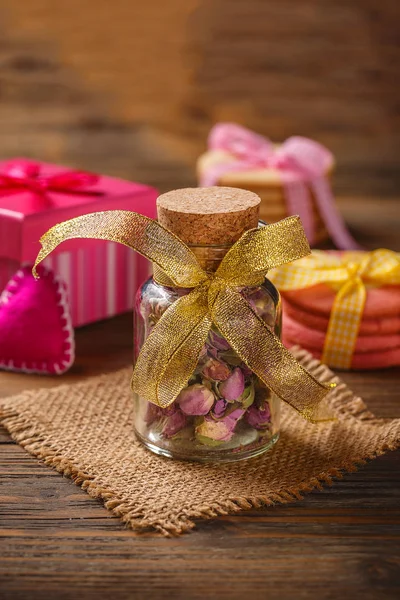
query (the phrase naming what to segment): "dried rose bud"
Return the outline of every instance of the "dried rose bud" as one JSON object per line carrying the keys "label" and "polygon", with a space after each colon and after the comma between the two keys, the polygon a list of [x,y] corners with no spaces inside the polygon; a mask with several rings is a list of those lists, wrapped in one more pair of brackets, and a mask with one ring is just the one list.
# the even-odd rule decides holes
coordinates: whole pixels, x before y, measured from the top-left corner
{"label": "dried rose bud", "polygon": [[147,404],[146,411],[144,418],[145,423],[149,426],[162,417],[162,409],[158,406],[152,403],[148,402]]}
{"label": "dried rose bud", "polygon": [[243,373],[239,367],[238,367],[233,370],[231,374],[226,380],[221,383],[219,387],[219,391],[222,397],[229,401],[233,401],[239,398],[242,394],[244,390],[244,386],[245,382]]}
{"label": "dried rose bud", "polygon": [[210,330],[208,338],[207,343],[218,350],[226,350],[230,349],[230,346],[228,342],[218,333],[214,330]]}
{"label": "dried rose bud", "polygon": [[224,399],[220,399],[216,401],[216,402],[212,413],[215,418],[219,418],[222,417],[225,411],[228,404],[227,403]]}
{"label": "dried rose bud", "polygon": [[245,413],[245,410],[241,408],[236,408],[223,419],[224,422],[228,424],[232,429],[242,417]]}
{"label": "dried rose bud", "polygon": [[218,360],[219,355],[219,351],[215,348],[211,346],[209,346],[207,352],[208,352],[208,356],[210,356]]}
{"label": "dried rose bud", "polygon": [[250,407],[253,403],[255,398],[255,391],[253,382],[251,381],[249,385],[246,386],[239,400],[241,404],[242,408],[246,408]]}
{"label": "dried rose bud", "polygon": [[256,429],[265,429],[269,425],[271,418],[271,414],[269,405],[266,401],[260,408],[253,404],[253,405],[249,407],[246,413],[245,418],[248,424],[252,427]]}
{"label": "dried rose bud", "polygon": [[246,299],[256,314],[268,325],[272,328],[274,327],[275,316],[275,311],[272,299],[261,287],[257,290],[249,294],[244,294]]}
{"label": "dried rose bud", "polygon": [[253,374],[252,370],[248,367],[245,363],[241,362],[240,366],[245,377],[251,377]]}
{"label": "dried rose bud", "polygon": [[242,361],[235,351],[231,348],[229,350],[225,351],[219,353],[219,359],[222,360],[228,364],[229,366],[236,367],[242,364]]}
{"label": "dried rose bud", "polygon": [[172,415],[168,417],[165,425],[162,431],[163,435],[168,438],[172,437],[175,435],[186,426],[187,419],[185,415],[180,411],[176,410]]}
{"label": "dried rose bud", "polygon": [[241,419],[245,412],[243,409],[236,409],[222,419],[215,420],[209,417],[205,417],[204,421],[195,430],[197,440],[207,445],[215,445],[224,441],[228,441],[232,438],[237,422]]}
{"label": "dried rose bud", "polygon": [[199,360],[205,357],[206,357],[207,353],[207,348],[206,344],[204,344],[200,352],[199,356]]}
{"label": "dried rose bud", "polygon": [[206,387],[208,389],[212,391],[212,382],[209,380],[205,378],[202,378],[202,382],[201,380],[202,385]]}
{"label": "dried rose bud", "polygon": [[206,445],[211,445],[209,446],[217,445],[225,441],[229,441],[233,435],[233,430],[230,429],[229,425],[223,422],[223,420],[217,421],[210,418],[206,418],[195,430],[197,440]]}
{"label": "dried rose bud", "polygon": [[207,378],[213,380],[219,381],[223,381],[227,379],[230,375],[230,370],[228,366],[224,363],[220,361],[213,358],[209,358],[205,364],[202,371],[203,375]]}
{"label": "dried rose bud", "polygon": [[201,384],[194,384],[187,387],[181,391],[176,400],[185,415],[206,415],[213,406],[215,398],[213,392],[205,386]]}
{"label": "dried rose bud", "polygon": [[160,410],[161,410],[163,416],[172,416],[178,409],[178,408],[175,402],[169,406],[165,408],[161,408]]}

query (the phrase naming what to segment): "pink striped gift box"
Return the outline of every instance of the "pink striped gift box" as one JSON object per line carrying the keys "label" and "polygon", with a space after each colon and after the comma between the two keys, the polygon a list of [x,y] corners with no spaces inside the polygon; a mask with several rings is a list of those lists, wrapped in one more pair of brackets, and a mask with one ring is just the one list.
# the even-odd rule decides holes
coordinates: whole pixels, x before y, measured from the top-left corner
{"label": "pink striped gift box", "polygon": [[[157,191],[153,188],[140,184],[106,176],[96,176],[87,189],[55,191],[50,189],[40,194],[22,180],[20,186],[9,185],[8,178],[2,178],[2,174],[9,172],[10,161],[0,163],[0,292],[21,265],[33,263],[40,248],[39,240],[43,233],[57,223],[84,214],[97,211],[118,209],[134,211],[156,219],[156,203]],[[75,240],[62,245],[43,263],[63,279],[67,285],[70,307],[74,326],[79,326],[114,316],[132,309],[136,290],[150,273],[150,262],[124,246],[110,242],[91,240]],[[40,170],[34,181],[39,182],[58,174],[71,173],[66,167],[40,163]],[[12,164],[34,164],[24,159],[13,159]]]}

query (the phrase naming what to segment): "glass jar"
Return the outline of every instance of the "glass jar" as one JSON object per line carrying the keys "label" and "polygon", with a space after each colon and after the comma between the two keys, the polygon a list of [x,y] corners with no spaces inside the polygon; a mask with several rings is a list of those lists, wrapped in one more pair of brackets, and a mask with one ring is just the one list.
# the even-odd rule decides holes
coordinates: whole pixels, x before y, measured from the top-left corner
{"label": "glass jar", "polygon": [[[187,385],[169,408],[160,408],[135,394],[135,411],[134,424],[137,436],[148,448],[157,454],[178,459],[212,462],[222,462],[235,461],[255,456],[264,452],[277,441],[279,434],[280,410],[280,399],[245,365],[216,328],[212,327],[196,368]],[[142,285],[137,294],[135,305],[135,360],[144,342],[165,310],[182,295],[187,294],[189,290],[165,287],[151,278]],[[279,293],[269,280],[265,279],[263,285],[241,288],[241,292],[264,322],[280,337],[281,333],[281,309]],[[203,268],[210,272],[215,270],[230,246],[190,246]]]}

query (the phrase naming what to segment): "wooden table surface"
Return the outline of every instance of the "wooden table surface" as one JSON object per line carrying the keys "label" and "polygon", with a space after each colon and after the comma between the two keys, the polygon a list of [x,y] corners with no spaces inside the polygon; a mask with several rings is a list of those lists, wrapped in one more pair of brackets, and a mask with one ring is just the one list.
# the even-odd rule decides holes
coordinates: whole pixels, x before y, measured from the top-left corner
{"label": "wooden table surface", "polygon": [[[200,523],[194,532],[176,539],[166,539],[155,533],[138,534],[128,530],[102,506],[70,481],[40,463],[12,441],[3,428],[0,433],[0,596],[1,600],[85,598],[113,599],[241,599],[344,598],[380,599],[400,597],[400,452],[392,452],[368,464],[357,473],[349,474],[330,488],[308,494],[303,501]],[[77,358],[73,369],[62,378],[48,378],[0,373],[0,398],[30,388],[58,385],[122,367],[131,362],[131,315],[125,315],[77,331]],[[395,202],[367,200],[361,204],[347,199],[343,204],[344,213],[360,237],[369,247],[384,246],[398,250],[400,217]],[[372,410],[383,417],[400,416],[400,369],[343,374],[343,379],[366,400]]]}

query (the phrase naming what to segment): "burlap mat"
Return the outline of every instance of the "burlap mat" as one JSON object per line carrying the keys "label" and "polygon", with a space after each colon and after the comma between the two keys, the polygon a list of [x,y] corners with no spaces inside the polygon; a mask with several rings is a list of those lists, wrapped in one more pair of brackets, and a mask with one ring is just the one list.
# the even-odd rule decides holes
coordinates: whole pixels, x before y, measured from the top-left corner
{"label": "burlap mat", "polygon": [[[131,369],[125,369],[115,373],[90,379],[84,383],[26,392],[2,402],[0,406],[2,421],[14,439],[33,455],[70,477],[93,497],[102,498],[107,508],[134,529],[155,528],[165,535],[178,534],[193,528],[195,519],[211,518],[252,508],[294,501],[301,498],[303,493],[330,483],[344,471],[352,471],[360,464],[400,445],[400,420],[378,420],[368,411],[362,400],[356,396],[342,383],[330,394],[329,401],[339,420],[327,424],[313,425],[305,421],[287,406],[283,408],[281,438],[273,450],[248,461],[217,466],[180,462],[158,457],[146,450],[134,438],[132,422],[132,400],[129,384]],[[332,373],[303,350],[296,350],[295,354],[302,364],[323,380],[332,379]]]}

